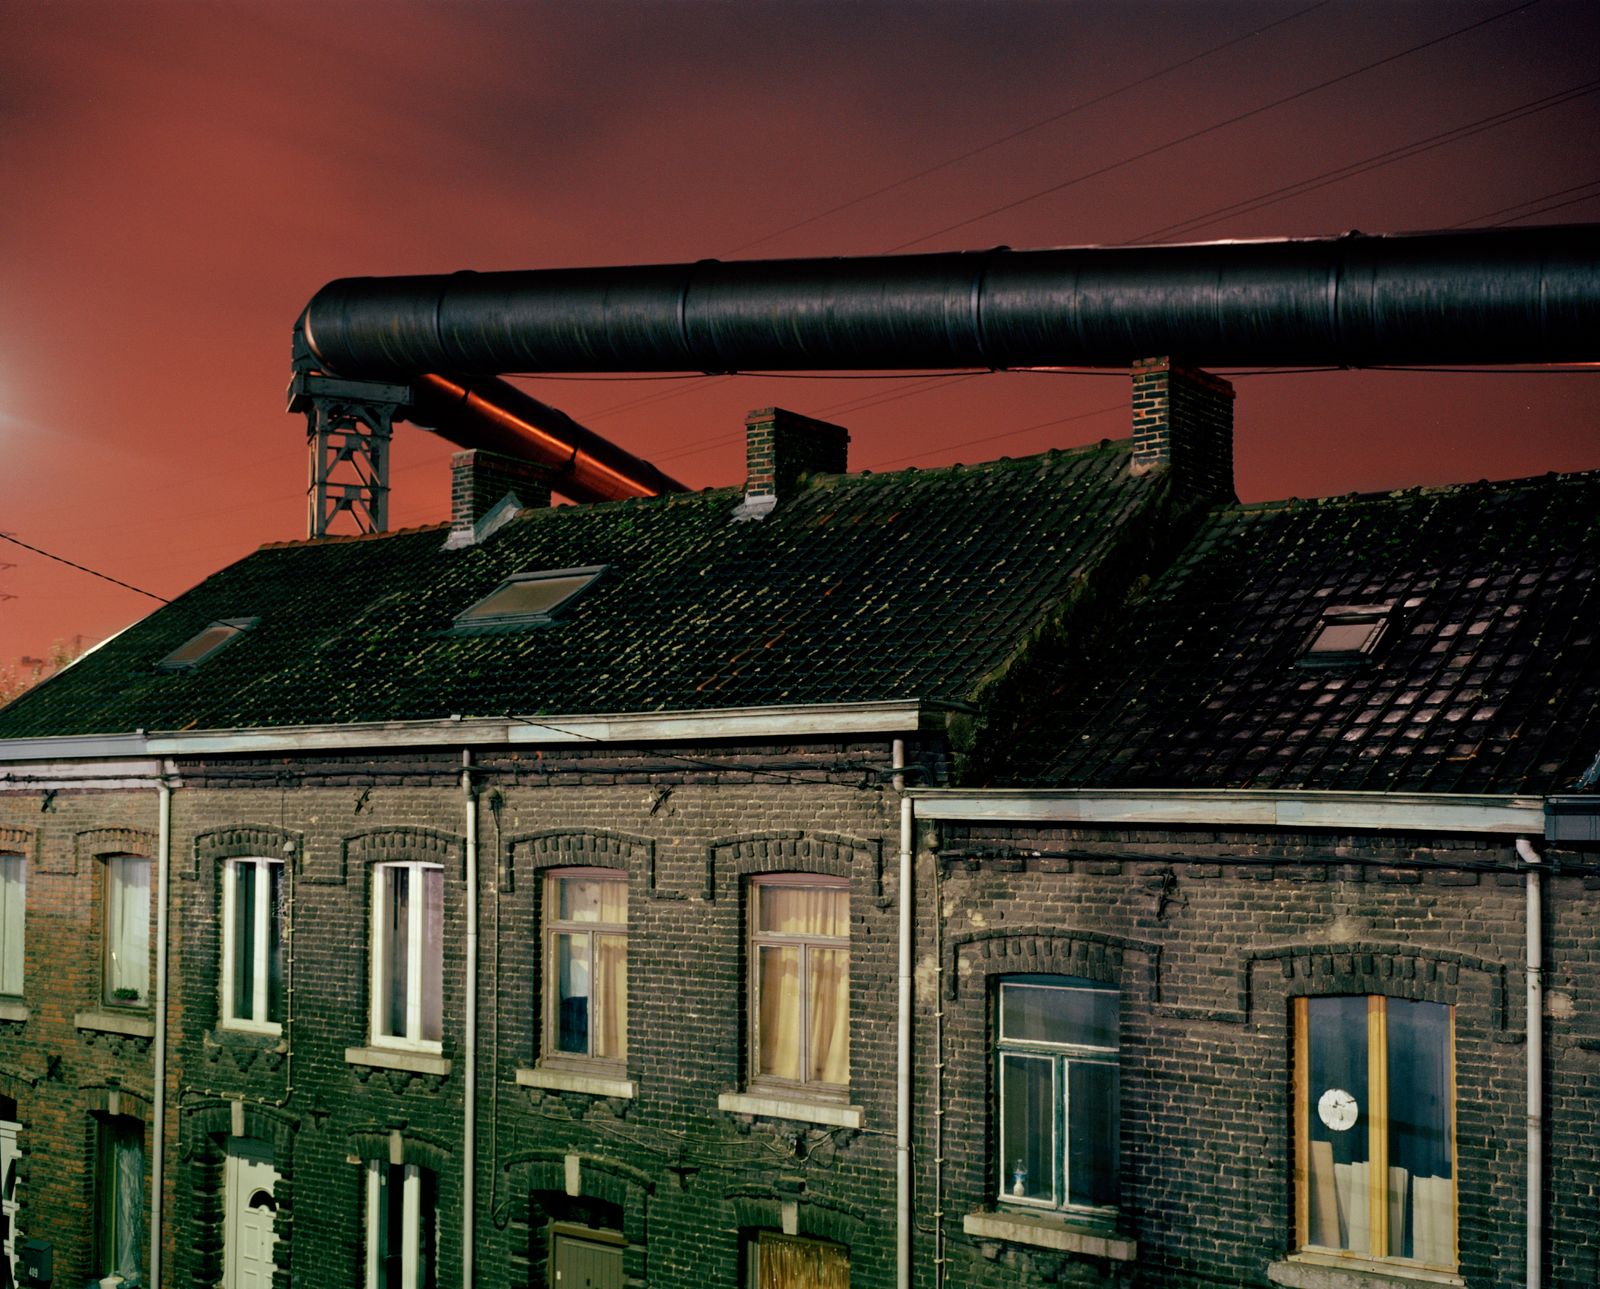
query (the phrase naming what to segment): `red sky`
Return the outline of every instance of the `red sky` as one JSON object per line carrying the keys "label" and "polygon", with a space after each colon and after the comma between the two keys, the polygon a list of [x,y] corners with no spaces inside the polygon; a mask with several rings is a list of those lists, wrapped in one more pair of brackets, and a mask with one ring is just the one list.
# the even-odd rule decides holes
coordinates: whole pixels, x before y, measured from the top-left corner
{"label": "red sky", "polygon": [[[262,542],[305,536],[303,420],[283,413],[291,323],[316,288],[334,276],[726,258],[1128,242],[1346,166],[1354,175],[1163,239],[1298,235],[1600,219],[1599,7],[1590,0],[1417,3],[1342,0],[863,3],[211,3],[12,1],[0,58],[0,531],[169,598]],[[1238,486],[1246,501],[1600,467],[1600,374],[1370,373],[1241,375],[1237,408]],[[775,403],[848,424],[856,469],[974,461],[1127,435],[1126,376],[997,375],[939,380],[528,381],[526,388],[696,487],[741,480],[743,411]],[[0,542],[0,669],[79,636],[92,643],[146,613],[156,602]],[[393,526],[445,518],[449,445],[408,426],[396,433]],[[1200,131],[1200,136],[1079,183],[1077,177]],[[1363,72],[1357,69],[1489,18],[1486,24]],[[1381,153],[1436,143],[1394,165],[1362,168]],[[1147,80],[1236,36],[1246,39]]]}

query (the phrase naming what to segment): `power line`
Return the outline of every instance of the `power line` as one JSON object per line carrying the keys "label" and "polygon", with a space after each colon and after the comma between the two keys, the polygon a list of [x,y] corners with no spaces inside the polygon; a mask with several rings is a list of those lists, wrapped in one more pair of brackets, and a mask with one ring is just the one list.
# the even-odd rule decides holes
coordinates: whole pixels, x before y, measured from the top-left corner
{"label": "power line", "polygon": [[1296,20],[1327,4],[1330,0],[1316,0],[1312,4],[1276,20],[1222,42],[1113,89],[1087,99],[929,166],[733,248],[730,254],[738,253],[809,225],[941,171],[1155,81],[1229,48],[1261,35],[1274,28]]}
{"label": "power line", "polygon": [[1558,92],[1422,138],[1310,177],[1145,233],[1129,240],[1139,242],[1176,235],[1185,235],[1238,215],[1249,213],[1427,152],[1600,92],[1600,77]]}
{"label": "power line", "polygon": [[[1600,178],[1576,185],[1551,191],[1515,204],[1475,215],[1447,227],[1452,229],[1469,226],[1515,211],[1524,212],[1513,217],[1521,219],[1600,197]],[[1545,205],[1550,199],[1580,192],[1584,194],[1567,200]],[[1523,207],[1538,207],[1532,210],[1523,211]]]}
{"label": "power line", "polygon": [[1541,0],[1526,0],[1526,2],[1297,91],[1207,126],[1187,133],[1012,200],[965,219],[944,226],[932,232],[889,248],[888,253],[894,253],[932,240],[943,235],[1123,168],[1268,112],[1412,55],[1534,7]]}
{"label": "power line", "polygon": [[8,533],[0,533],[0,538],[42,556],[137,593],[156,600],[164,604],[171,604],[171,600],[111,576],[24,542]]}

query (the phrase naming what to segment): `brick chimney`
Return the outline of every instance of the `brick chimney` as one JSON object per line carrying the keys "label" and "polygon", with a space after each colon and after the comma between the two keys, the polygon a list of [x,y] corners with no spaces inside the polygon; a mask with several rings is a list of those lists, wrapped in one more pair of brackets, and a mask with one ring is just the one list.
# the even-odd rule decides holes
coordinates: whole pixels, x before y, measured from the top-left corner
{"label": "brick chimney", "polygon": [[1140,360],[1131,366],[1132,400],[1133,472],[1138,475],[1163,466],[1172,472],[1174,483],[1190,495],[1212,501],[1236,501],[1233,470],[1233,416],[1234,390],[1230,382],[1204,371],[1175,364],[1169,357]]}
{"label": "brick chimney", "polygon": [[757,498],[777,498],[793,493],[805,475],[846,472],[849,434],[845,427],[810,418],[779,407],[752,410],[746,414],[747,446],[747,479],[744,492],[748,503]]}
{"label": "brick chimney", "polygon": [[[452,484],[451,494],[452,514],[451,532],[446,544],[451,549],[478,544],[518,511],[550,506],[552,470],[546,466],[482,449],[473,449],[455,453],[451,458]],[[516,503],[496,510],[509,497],[514,497]]]}

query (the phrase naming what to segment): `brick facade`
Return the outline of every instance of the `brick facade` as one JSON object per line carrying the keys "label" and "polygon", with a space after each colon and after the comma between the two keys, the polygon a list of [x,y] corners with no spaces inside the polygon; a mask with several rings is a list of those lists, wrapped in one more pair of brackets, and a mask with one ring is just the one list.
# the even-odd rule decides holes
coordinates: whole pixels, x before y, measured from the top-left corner
{"label": "brick facade", "polygon": [[[1523,1229],[1523,877],[1510,871],[1509,841],[1481,838],[943,825],[921,828],[917,861],[914,1261],[917,1285],[1260,1285],[1291,1247],[1290,1000],[1300,994],[1379,993],[1455,1006],[1461,1277],[1472,1288],[1520,1284]],[[545,1286],[553,1222],[620,1232],[627,1285],[739,1286],[742,1242],[754,1232],[788,1230],[848,1247],[853,1286],[893,1283],[897,798],[885,743],[658,749],[583,748],[479,757],[472,773],[480,807],[476,1284]],[[461,1283],[464,1083],[465,809],[459,754],[437,751],[368,757],[180,762],[173,797],[165,1268],[171,1284],[221,1283],[225,1152],[237,1136],[267,1144],[276,1169],[277,1285],[312,1289],[361,1283],[367,1161],[419,1164],[439,1179],[439,1284]],[[0,1092],[16,1099],[26,1149],[21,1232],[54,1244],[57,1284],[82,1284],[90,1269],[96,1116],[152,1117],[150,1040],[83,1026],[101,1010],[102,855],[154,853],[155,791],[0,792],[0,846],[29,858],[26,1019],[0,1022]],[[1130,1260],[964,1230],[996,1206],[993,996],[1002,975],[1074,975],[1117,986],[1121,1003],[1121,1204],[1113,1235],[1138,1249]],[[718,1109],[719,1098],[749,1084],[746,892],[752,875],[802,871],[846,878],[851,896],[851,1127]],[[564,866],[612,869],[628,877],[629,1098],[529,1083],[541,1060],[542,875]],[[1584,1283],[1600,1238],[1590,1197],[1600,1145],[1587,1102],[1595,1071],[1596,935],[1582,876],[1548,881],[1550,1284]],[[366,1065],[347,1054],[367,1045],[372,864],[413,858],[444,866],[444,1074]],[[243,1034],[218,1024],[222,866],[239,857],[282,858],[288,866],[287,1018],[282,1036]],[[930,740],[909,758],[937,768],[943,748]]]}

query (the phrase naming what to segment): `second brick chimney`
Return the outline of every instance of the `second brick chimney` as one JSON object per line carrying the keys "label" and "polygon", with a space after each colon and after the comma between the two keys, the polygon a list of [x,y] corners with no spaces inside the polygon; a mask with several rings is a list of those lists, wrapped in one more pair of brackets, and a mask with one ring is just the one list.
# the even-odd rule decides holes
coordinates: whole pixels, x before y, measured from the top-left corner
{"label": "second brick chimney", "polygon": [[[451,532],[446,545],[451,549],[478,544],[502,523],[521,510],[549,507],[551,500],[551,469],[536,463],[481,449],[456,452],[451,458],[452,480],[451,498],[452,510]],[[493,512],[509,497],[514,497],[516,504]]]}
{"label": "second brick chimney", "polygon": [[1236,500],[1233,470],[1233,428],[1234,390],[1230,382],[1202,370],[1175,365],[1169,357],[1140,360],[1132,364],[1133,470],[1137,475],[1162,466],[1172,471],[1173,483],[1190,496],[1217,502]]}
{"label": "second brick chimney", "polygon": [[777,499],[793,493],[807,475],[845,473],[849,432],[843,427],[776,407],[751,410],[746,416],[747,446],[747,475],[744,504],[740,508],[746,517],[757,517],[771,509]]}

